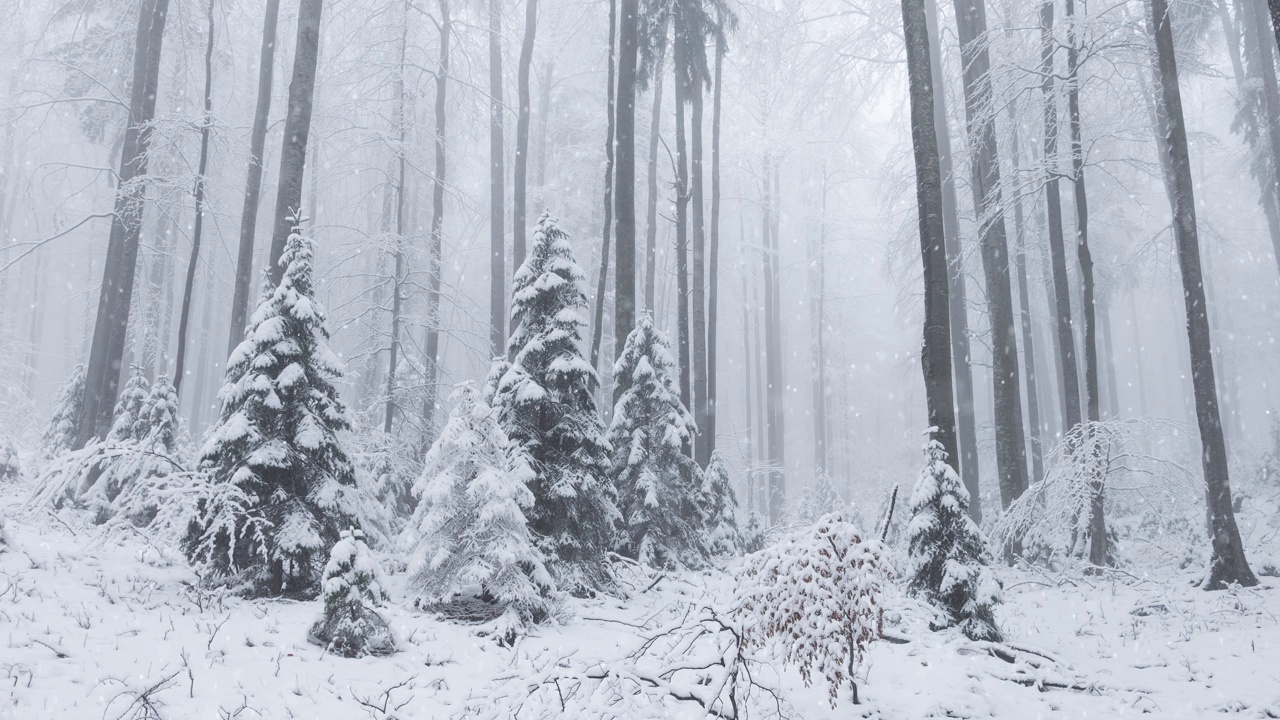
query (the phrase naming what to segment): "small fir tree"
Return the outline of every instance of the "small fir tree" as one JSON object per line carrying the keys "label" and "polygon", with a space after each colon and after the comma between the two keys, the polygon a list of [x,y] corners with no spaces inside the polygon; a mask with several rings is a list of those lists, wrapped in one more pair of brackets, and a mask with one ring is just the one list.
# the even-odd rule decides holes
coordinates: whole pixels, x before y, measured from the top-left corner
{"label": "small fir tree", "polygon": [[112,426],[107,438],[108,442],[116,443],[131,440],[140,440],[146,437],[149,429],[149,421],[145,407],[149,398],[151,389],[149,380],[142,374],[141,369],[135,366],[131,376],[122,390],[115,406]]}
{"label": "small fir tree", "polygon": [[670,373],[674,365],[665,337],[655,329],[650,314],[641,314],[614,367],[614,377],[623,389],[615,406],[608,438],[613,449],[610,474],[616,481],[623,520],[623,553],[653,567],[702,566],[707,552],[701,533],[704,521],[700,508],[701,473],[695,462],[682,451],[696,433],[693,418],[681,402]]}
{"label": "small fir tree", "polygon": [[743,534],[738,525],[737,518],[738,505],[730,478],[727,464],[722,454],[717,449],[712,455],[708,466],[704,472],[701,500],[706,538],[705,545],[711,553],[718,555],[737,555],[743,552]]}
{"label": "small fir tree", "polygon": [[85,390],[86,374],[84,364],[75,367],[67,381],[56,396],[52,415],[48,425],[42,436],[41,457],[46,460],[54,458],[70,450],[74,445],[79,420],[82,410]]}
{"label": "small fir tree", "polygon": [[458,387],[450,417],[425,459],[423,474],[414,488],[421,501],[412,523],[418,536],[407,587],[426,604],[445,603],[459,596],[473,595],[502,605],[511,625],[542,621],[548,614],[554,586],[528,527],[525,513],[535,500],[527,485],[535,478],[521,447],[509,440],[498,422],[496,411],[467,383]]}
{"label": "small fir tree", "polygon": [[308,637],[312,643],[325,647],[327,651],[347,657],[380,656],[395,653],[394,639],[387,622],[375,611],[389,600],[380,568],[365,544],[360,530],[352,528],[341,532],[340,538],[333,547],[324,570],[322,584],[324,615],[312,627]]}
{"label": "small fir tree", "polygon": [[184,544],[189,559],[205,566],[212,579],[240,579],[249,593],[256,595],[288,593],[311,597],[318,589],[325,549],[338,540],[340,529],[354,525],[360,509],[355,490],[355,471],[338,433],[350,429],[347,412],[331,380],[341,374],[340,362],[329,349],[324,313],[314,298],[312,242],[295,226],[280,261],[285,268],[280,284],[260,302],[252,317],[245,338],[229,358],[225,382],[220,392],[221,414],[200,452],[199,470],[211,476],[210,496],[201,500]]}
{"label": "small fir tree", "polygon": [[994,608],[1000,602],[1001,587],[990,567],[990,559],[984,535],[968,514],[969,493],[947,461],[947,454],[940,443],[930,437],[924,448],[926,462],[913,491],[910,503],[912,517],[908,530],[909,544],[908,591],[928,601],[944,613],[947,620],[940,626],[955,625],[970,639],[998,641],[1001,637],[994,618]]}
{"label": "small fir tree", "polygon": [[538,222],[527,258],[515,276],[512,318],[513,331],[508,348],[513,361],[498,384],[494,403],[499,409],[501,423],[510,438],[521,445],[529,457],[535,475],[529,486],[535,500],[529,514],[530,524],[560,588],[581,596],[614,584],[606,555],[615,547],[615,524],[618,520],[614,488],[607,476],[608,447],[593,395],[598,381],[593,367],[581,354],[583,315],[588,303],[580,286],[585,276],[574,259],[567,236],[546,212]]}
{"label": "small fir tree", "polygon": [[9,437],[0,435],[0,482],[10,482],[18,480],[21,476],[21,464],[17,447]]}
{"label": "small fir tree", "polygon": [[131,450],[109,470],[118,477],[113,482],[118,483],[120,490],[112,505],[112,514],[120,515],[139,526],[147,525],[156,518],[162,507],[179,493],[190,464],[190,440],[185,435],[179,413],[179,400],[175,387],[167,375],[158,376],[140,407],[134,428],[146,431],[142,439],[130,442]]}

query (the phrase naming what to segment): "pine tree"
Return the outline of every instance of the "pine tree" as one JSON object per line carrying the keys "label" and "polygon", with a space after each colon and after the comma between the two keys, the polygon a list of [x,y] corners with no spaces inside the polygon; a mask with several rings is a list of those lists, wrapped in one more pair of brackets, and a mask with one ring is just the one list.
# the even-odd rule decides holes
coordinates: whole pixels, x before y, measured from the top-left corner
{"label": "pine tree", "polygon": [[133,449],[111,468],[120,489],[112,504],[111,514],[122,516],[138,526],[145,526],[157,517],[162,507],[183,485],[185,471],[190,468],[190,442],[181,423],[177,391],[167,375],[162,374],[156,378],[139,409],[137,420],[132,427],[143,436],[132,443]]}
{"label": "pine tree", "polygon": [[1000,602],[1001,587],[992,570],[984,536],[968,514],[969,493],[947,461],[947,455],[940,442],[930,437],[925,447],[926,464],[915,486],[911,499],[912,519],[908,528],[909,546],[908,591],[926,600],[946,614],[947,620],[941,627],[954,624],[970,639],[999,641],[1001,636],[994,619],[994,608]]}
{"label": "pine tree", "polygon": [[219,394],[223,409],[200,452],[199,471],[210,475],[211,496],[201,500],[184,544],[189,559],[205,565],[212,580],[242,580],[244,590],[255,595],[287,593],[311,597],[318,589],[324,550],[338,540],[340,529],[353,526],[359,513],[354,470],[338,433],[350,429],[347,412],[331,379],[340,375],[340,362],[328,348],[324,313],[314,298],[312,242],[296,226],[281,260],[285,268],[279,285],[259,304],[250,321],[245,338],[229,358],[225,382]]}
{"label": "pine tree", "polygon": [[135,366],[132,375],[121,392],[115,407],[112,426],[107,438],[109,442],[120,442],[130,440],[140,440],[146,437],[148,429],[148,419],[144,410],[150,394],[150,383],[142,372],[140,368]]}
{"label": "pine tree", "polygon": [[360,530],[352,528],[343,531],[332,549],[323,573],[322,588],[324,603],[324,615],[312,628],[307,639],[331,652],[347,657],[378,656],[395,653],[394,639],[387,622],[374,610],[389,601],[381,571],[365,544]]}
{"label": "pine tree", "polygon": [[615,502],[616,493],[606,474],[609,450],[595,403],[596,373],[580,351],[587,302],[581,286],[585,276],[573,256],[568,237],[546,212],[538,221],[527,258],[516,275],[509,354],[513,362],[498,384],[495,401],[503,428],[527,453],[535,475],[529,486],[535,500],[529,514],[530,523],[559,587],[580,596],[613,585],[606,554],[615,546],[615,524],[619,517]]}
{"label": "pine tree", "polygon": [[455,406],[441,434],[427,454],[422,475],[414,488],[420,507],[411,524],[418,534],[408,588],[426,603],[441,603],[479,590],[479,597],[501,604],[513,625],[541,621],[548,613],[553,584],[528,526],[525,514],[535,500],[527,486],[535,477],[522,448],[509,440],[499,423],[496,410],[480,398],[471,384],[463,384],[454,395]]}
{"label": "pine tree", "polygon": [[41,456],[44,460],[52,459],[71,449],[74,445],[79,421],[83,407],[86,377],[85,365],[81,364],[75,367],[67,381],[56,396],[53,413],[42,437]]}
{"label": "pine tree", "polygon": [[743,534],[738,525],[737,516],[738,505],[729,474],[727,465],[722,454],[717,450],[712,453],[708,466],[704,472],[701,499],[706,537],[705,546],[714,555],[737,555],[743,552]]}
{"label": "pine tree", "polygon": [[674,365],[666,337],[656,330],[648,313],[639,318],[614,367],[614,376],[623,390],[615,406],[608,438],[613,449],[610,473],[617,483],[620,509],[623,517],[623,553],[653,567],[702,566],[707,551],[700,532],[703,522],[700,505],[701,472],[694,461],[682,451],[697,432],[691,415],[681,402],[670,373]]}

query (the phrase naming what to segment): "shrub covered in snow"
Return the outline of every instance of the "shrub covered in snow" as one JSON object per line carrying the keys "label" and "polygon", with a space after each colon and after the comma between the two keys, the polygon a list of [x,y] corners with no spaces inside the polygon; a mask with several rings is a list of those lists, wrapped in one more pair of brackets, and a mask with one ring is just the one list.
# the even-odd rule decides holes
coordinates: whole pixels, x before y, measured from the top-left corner
{"label": "shrub covered in snow", "polygon": [[139,367],[133,367],[133,373],[120,393],[114,410],[112,427],[107,436],[107,441],[120,442],[131,440],[139,440],[146,436],[149,427],[146,407],[151,389],[150,383]]}
{"label": "shrub covered in snow", "polygon": [[370,429],[353,435],[353,460],[357,468],[358,480],[364,487],[367,494],[380,503],[392,534],[402,528],[406,520],[413,515],[417,505],[417,498],[413,491],[414,482],[420,473],[421,464],[410,445],[396,436],[383,432],[379,429]]}
{"label": "shrub covered in snow", "polygon": [[713,452],[709,463],[703,474],[703,483],[701,491],[701,503],[706,536],[705,541],[708,550],[715,555],[737,555],[743,552],[744,542],[743,533],[739,528],[737,520],[738,503],[732,485],[727,464],[719,450]]}
{"label": "shrub covered in snow", "polygon": [[8,436],[0,435],[0,482],[8,482],[17,480],[21,475],[21,464],[17,447]]}
{"label": "shrub covered in snow", "polygon": [[607,475],[609,450],[595,402],[596,372],[580,352],[587,300],[580,286],[585,276],[573,257],[568,237],[545,212],[535,228],[527,259],[515,275],[511,322],[513,329],[508,348],[512,362],[497,385],[494,400],[503,427],[510,439],[523,446],[535,475],[529,486],[535,498],[528,519],[559,588],[582,595],[614,584],[606,555],[615,547],[615,524],[619,518],[614,487]]}
{"label": "shrub covered in snow", "polygon": [[954,624],[970,639],[998,641],[1001,637],[994,618],[994,609],[1000,600],[1001,588],[991,569],[985,538],[968,513],[969,495],[953,468],[947,462],[947,454],[939,442],[930,438],[925,447],[926,462],[913,491],[910,503],[908,590],[936,606],[947,618],[943,626]]}
{"label": "shrub covered in snow", "polygon": [[649,314],[641,314],[614,367],[614,378],[623,390],[616,403],[608,438],[613,450],[610,474],[616,483],[623,527],[622,553],[653,567],[700,567],[708,553],[702,536],[703,520],[700,507],[701,471],[683,449],[692,443],[695,430],[693,418],[681,402],[672,377],[673,363],[665,336],[657,331]]}
{"label": "shrub covered in snow", "polygon": [[776,647],[786,662],[796,664],[806,685],[811,685],[816,673],[826,682],[830,704],[834,709],[840,689],[848,682],[857,703],[856,675],[864,663],[870,643],[882,635],[883,588],[892,574],[880,541],[866,538],[839,512],[823,516],[813,527],[788,538],[778,544],[749,556],[736,588],[737,602],[736,616],[743,622],[744,640],[754,647]]}
{"label": "shrub covered in snow", "polygon": [[325,647],[328,651],[348,657],[392,654],[396,648],[389,626],[375,610],[389,600],[378,564],[369,551],[358,528],[341,531],[341,537],[333,547],[323,573],[322,588],[324,604],[324,616],[312,626],[308,639],[313,643]]}
{"label": "shrub covered in snow", "polygon": [[329,349],[324,313],[314,297],[312,243],[295,227],[280,261],[285,269],[279,286],[263,297],[252,316],[245,337],[228,360],[225,382],[220,392],[221,414],[200,452],[199,468],[218,484],[234,486],[235,492],[219,491],[202,500],[183,546],[190,560],[205,566],[211,580],[241,580],[244,590],[256,595],[287,593],[308,596],[317,593],[325,550],[338,540],[340,528],[355,526],[360,510],[354,469],[339,434],[350,428],[347,413],[332,380],[341,374],[341,363]]}
{"label": "shrub covered in snow", "polygon": [[440,435],[426,456],[423,473],[414,489],[421,502],[409,529],[416,537],[408,589],[426,604],[445,603],[459,596],[471,596],[498,603],[505,609],[509,624],[537,623],[547,616],[554,589],[524,515],[535,499],[527,486],[534,476],[521,447],[509,441],[498,422],[496,410],[482,400],[470,384],[462,384],[454,395],[454,408]]}
{"label": "shrub covered in snow", "polygon": [[48,460],[54,458],[74,447],[80,415],[83,406],[86,378],[85,366],[81,364],[76,366],[55,399],[53,411],[46,429],[42,435],[41,450],[41,459]]}

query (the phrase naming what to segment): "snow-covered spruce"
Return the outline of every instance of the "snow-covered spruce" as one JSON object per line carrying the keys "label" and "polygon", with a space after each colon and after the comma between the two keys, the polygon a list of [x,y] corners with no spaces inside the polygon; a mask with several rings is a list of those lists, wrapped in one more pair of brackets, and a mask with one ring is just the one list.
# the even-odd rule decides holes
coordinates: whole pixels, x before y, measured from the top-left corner
{"label": "snow-covered spruce", "polygon": [[414,482],[420,473],[421,464],[409,443],[378,428],[371,428],[353,435],[353,459],[357,468],[359,482],[363,484],[368,494],[380,503],[394,535],[414,513],[418,501],[413,491]]}
{"label": "snow-covered spruce", "polygon": [[702,473],[695,462],[682,449],[692,443],[695,427],[692,417],[680,400],[671,375],[673,364],[666,338],[654,327],[650,314],[641,314],[614,367],[614,377],[623,390],[616,403],[608,436],[612,451],[610,474],[616,483],[623,527],[622,553],[653,567],[701,567],[707,555],[701,507]]}
{"label": "snow-covered spruce", "polygon": [[970,639],[998,641],[1002,638],[994,619],[994,608],[1000,601],[1001,587],[990,567],[990,560],[985,538],[968,513],[969,495],[953,468],[947,462],[947,454],[939,442],[930,437],[924,448],[926,462],[913,491],[910,503],[908,589],[913,594],[926,600],[939,609],[948,619],[944,626],[953,624]]}
{"label": "snow-covered spruce", "polygon": [[86,371],[84,365],[80,364],[73,369],[67,381],[56,396],[51,417],[47,427],[42,436],[40,453],[43,460],[48,460],[56,457],[71,449],[74,445],[80,416],[83,405],[86,380]]}
{"label": "snow-covered spruce", "polygon": [[722,454],[715,450],[704,473],[701,494],[701,502],[705,535],[705,544],[709,552],[715,555],[737,555],[743,553],[743,533],[738,525],[737,516],[738,504],[729,474],[728,466]]}
{"label": "snow-covered spruce", "polygon": [[181,423],[177,391],[169,377],[163,374],[157,377],[140,408],[134,431],[142,434],[142,438],[130,442],[130,451],[110,469],[118,477],[112,482],[120,487],[112,504],[111,513],[140,526],[151,524],[165,505],[178,500],[177,495],[182,491],[191,463],[191,442]]}
{"label": "snow-covered spruce", "polygon": [[476,598],[495,603],[503,609],[508,627],[542,620],[548,615],[554,589],[524,515],[535,499],[527,486],[534,476],[520,445],[510,442],[498,422],[496,410],[483,401],[470,383],[463,383],[454,394],[452,412],[439,437],[426,456],[423,473],[414,489],[421,502],[410,528],[417,535],[407,589],[425,604],[447,603],[458,598]]}
{"label": "snow-covered spruce", "polygon": [[21,477],[21,463],[18,448],[8,436],[0,435],[0,483],[15,481]]}
{"label": "snow-covered spruce", "polygon": [[341,531],[341,537],[333,547],[324,570],[322,583],[324,614],[311,628],[307,639],[313,643],[325,647],[327,651],[347,657],[378,656],[392,654],[396,649],[394,639],[387,622],[375,611],[389,600],[380,568],[365,544],[361,531],[355,528]]}
{"label": "snow-covered spruce", "polygon": [[145,407],[151,391],[151,384],[139,368],[135,366],[131,375],[118,397],[113,416],[113,423],[106,439],[110,442],[119,442],[129,440],[139,440],[145,437],[149,428]]}
{"label": "snow-covered spruce", "polygon": [[805,486],[801,495],[793,505],[791,514],[793,522],[800,524],[811,524],[824,515],[837,510],[844,504],[839,492],[830,476],[824,471],[819,471],[810,483]]}
{"label": "snow-covered spruce", "polygon": [[584,311],[588,303],[580,286],[585,276],[574,259],[567,235],[544,212],[533,235],[528,257],[515,276],[509,353],[513,360],[498,384],[494,400],[501,423],[509,438],[523,446],[535,475],[529,486],[535,498],[528,519],[559,588],[579,596],[614,585],[606,554],[615,547],[618,514],[614,487],[607,476],[609,450],[595,402],[596,374],[581,352]]}
{"label": "snow-covered spruce", "polygon": [[738,618],[743,621],[743,638],[751,647],[776,647],[786,662],[796,664],[807,687],[811,685],[816,671],[826,682],[830,705],[835,708],[840,689],[849,683],[855,704],[858,700],[855,677],[863,665],[869,645],[882,633],[883,588],[891,576],[884,548],[878,540],[865,538],[843,513],[837,512],[821,517],[814,526],[748,557],[736,589]]}
{"label": "snow-covered spruce", "polygon": [[285,269],[279,286],[263,298],[251,317],[245,338],[229,358],[225,382],[219,394],[223,410],[200,451],[199,470],[211,476],[211,491],[197,503],[198,511],[183,545],[190,560],[204,566],[211,580],[232,582],[249,594],[312,596],[318,591],[324,553],[338,538],[340,529],[355,525],[359,507],[355,485],[355,472],[338,433],[349,429],[348,414],[331,380],[341,373],[340,362],[329,349],[324,313],[314,298],[312,242],[295,226],[280,260]]}

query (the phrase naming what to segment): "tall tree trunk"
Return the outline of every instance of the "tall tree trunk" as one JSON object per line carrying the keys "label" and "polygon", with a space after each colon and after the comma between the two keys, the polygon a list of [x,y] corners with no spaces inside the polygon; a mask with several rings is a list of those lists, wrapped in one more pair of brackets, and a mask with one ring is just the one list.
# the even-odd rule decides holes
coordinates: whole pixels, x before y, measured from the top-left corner
{"label": "tall tree trunk", "polygon": [[488,11],[489,88],[490,170],[490,334],[491,354],[495,357],[505,354],[506,339],[505,322],[505,297],[504,174],[503,93],[501,34],[502,0],[489,0]]}
{"label": "tall tree trunk", "polygon": [[449,0],[439,0],[440,19],[439,28],[440,37],[438,66],[435,74],[436,94],[434,107],[435,119],[434,146],[434,171],[432,181],[432,217],[428,267],[427,328],[425,346],[425,392],[424,413],[427,420],[427,441],[423,444],[426,449],[434,439],[434,424],[439,403],[438,381],[440,354],[439,344],[441,317],[442,260],[446,158],[446,128],[447,114],[446,95],[450,61],[450,43],[452,30]]}
{"label": "tall tree trunk", "polygon": [[396,97],[396,108],[393,119],[396,126],[397,140],[396,158],[397,162],[397,177],[395,189],[394,240],[395,244],[392,289],[393,294],[389,344],[388,370],[386,384],[386,401],[383,428],[383,433],[392,433],[396,407],[397,373],[400,348],[400,331],[403,299],[404,263],[406,152],[405,148],[409,118],[404,78],[406,67],[407,35],[409,8],[409,0],[406,0],[403,10],[402,33],[400,44],[399,63],[393,85]]}
{"label": "tall tree trunk", "polygon": [[[1101,421],[1097,337],[1097,325],[1093,263],[1088,241],[1088,209],[1084,170],[1084,157],[1079,96],[1079,54],[1080,38],[1079,23],[1075,15],[1074,0],[1065,0],[1065,12],[1068,24],[1068,106],[1071,146],[1073,183],[1076,214],[1077,250],[1083,288],[1083,298],[1086,410],[1088,422],[1095,423]],[[1091,563],[1098,566],[1106,565],[1109,552],[1104,513],[1104,493],[1103,478],[1098,477],[1091,483],[1090,532],[1089,558]]]}
{"label": "tall tree trunk", "polygon": [[122,363],[139,248],[139,237],[145,200],[151,124],[155,109],[163,36],[167,18],[168,0],[143,0],[140,7],[134,54],[133,77],[128,121],[122,146],[118,183],[86,379],[84,403],[77,433],[76,448],[81,448],[92,438],[106,436],[113,421],[114,407],[118,394],[118,377]]}
{"label": "tall tree trunk", "polygon": [[591,365],[599,371],[600,350],[603,334],[605,302],[611,245],[612,219],[613,209],[616,115],[615,53],[617,28],[617,0],[610,0],[609,25],[607,106],[606,166],[604,176],[604,201],[603,206],[604,218],[599,271],[597,282],[590,354]]}
{"label": "tall tree trunk", "polygon": [[526,9],[524,34],[519,61],[517,77],[519,106],[517,119],[516,142],[513,171],[513,271],[517,271],[524,262],[526,252],[527,198],[527,177],[530,117],[531,113],[530,73],[537,26],[537,0],[525,0]]}
{"label": "tall tree trunk", "polygon": [[265,142],[271,104],[278,14],[280,0],[266,0],[259,64],[258,92],[251,138],[250,153],[241,222],[228,348],[229,355],[242,340],[247,320],[249,299],[253,275],[252,271],[257,218],[261,195]]}
{"label": "tall tree trunk", "polygon": [[[1015,268],[1019,299],[1019,316],[1023,347],[1023,362],[1026,375],[1026,390],[1031,462],[1031,483],[1037,483],[1043,479],[1043,448],[1040,433],[1040,415],[1032,319],[1030,310],[1029,287],[1027,275],[1025,226],[1021,193],[1019,190],[1014,200]],[[1020,166],[1020,135],[1018,129],[1016,104],[1010,103],[1009,110],[1011,133],[1011,150],[1013,167],[1016,173]]]}
{"label": "tall tree trunk", "polygon": [[[765,409],[767,390],[765,385],[764,352],[761,317],[763,307],[760,301],[760,281],[752,270],[752,296],[751,303],[753,319],[754,354],[748,358],[748,362],[754,362],[756,383],[753,387],[756,395],[756,435],[754,443],[757,470],[755,474],[758,482],[760,477],[759,468],[767,463],[767,444],[766,431],[768,420]],[[768,482],[766,473],[766,481],[757,489],[756,504],[762,514],[767,518],[769,513]],[[762,234],[761,252],[762,264],[767,271],[767,260],[765,256],[764,234]]]}
{"label": "tall tree trunk", "polygon": [[1225,445],[1219,414],[1212,357],[1212,343],[1206,309],[1200,258],[1193,185],[1174,47],[1171,17],[1165,0],[1151,0],[1152,19],[1155,26],[1155,43],[1159,74],[1161,106],[1167,119],[1169,159],[1173,175],[1170,184],[1174,187],[1173,226],[1183,285],[1196,411],[1203,449],[1202,459],[1209,519],[1212,554],[1204,585],[1205,589],[1222,589],[1233,583],[1249,587],[1258,583],[1247,563],[1233,511]]}
{"label": "tall tree trunk", "polygon": [[988,298],[992,349],[997,471],[999,476],[1002,506],[1006,507],[1026,489],[1026,464],[1017,347],[1014,327],[1009,272],[1009,259],[1000,186],[1000,170],[994,118],[984,2],[980,0],[955,0],[959,40],[961,45],[965,99],[971,162],[971,183],[980,226],[980,245]]}
{"label": "tall tree trunk", "polygon": [[707,394],[705,426],[702,430],[708,449],[707,457],[709,462],[711,452],[715,450],[717,411],[717,333],[719,249],[721,198],[720,175],[720,144],[722,101],[722,66],[725,53],[724,24],[723,17],[718,16],[713,77],[712,142],[711,159],[711,199],[707,323]]}
{"label": "tall tree trunk", "polygon": [[777,209],[773,206],[778,194],[779,160],[766,150],[764,165],[764,239],[766,335],[765,339],[767,460],[769,465],[768,504],[770,523],[776,524],[782,521],[786,502],[783,402],[783,377],[781,349],[780,305],[780,267]]}
{"label": "tall tree trunk", "polygon": [[555,64],[553,60],[545,63],[539,90],[540,90],[538,114],[539,119],[538,128],[538,150],[534,182],[539,191],[538,203],[545,202],[541,196],[546,183],[546,173],[549,150],[548,131],[550,123],[551,99]]}
{"label": "tall tree trunk", "polygon": [[658,152],[660,141],[662,102],[664,75],[664,65],[666,50],[666,27],[665,22],[658,34],[656,43],[653,75],[652,106],[647,173],[646,242],[645,255],[645,288],[644,292],[645,308],[652,313],[656,313],[655,298],[657,266],[656,262],[657,254],[656,249],[658,218]]}
{"label": "tall tree trunk", "polygon": [[[1248,75],[1260,82],[1261,106],[1255,116],[1259,124],[1256,153],[1261,156],[1256,164],[1265,211],[1269,203],[1272,210],[1280,200],[1280,91],[1278,87],[1273,46],[1265,31],[1268,20],[1261,0],[1236,0],[1244,31]],[[1273,252],[1280,268],[1280,227],[1268,217],[1269,227],[1272,231]]]}
{"label": "tall tree trunk", "polygon": [[973,375],[970,364],[970,342],[968,329],[966,276],[963,265],[963,254],[951,141],[937,15],[936,0],[925,0],[933,97],[934,126],[936,131],[942,181],[942,208],[949,281],[949,311],[950,337],[957,422],[958,454],[951,456],[970,495],[969,514],[979,524],[983,517],[980,493],[980,478],[976,431]]}
{"label": "tall tree trunk", "polygon": [[689,320],[688,217],[689,185],[687,139],[685,121],[685,108],[690,90],[685,70],[687,63],[687,48],[680,38],[678,29],[673,46],[674,97],[676,129],[676,232],[677,270],[677,340],[680,370],[680,386],[681,400],[686,408],[692,407],[691,376],[692,365]]}
{"label": "tall tree trunk", "polygon": [[1061,385],[1064,411],[1063,426],[1064,436],[1081,422],[1079,374],[1076,358],[1072,316],[1070,283],[1068,278],[1060,192],[1056,165],[1058,129],[1058,111],[1054,83],[1054,53],[1057,43],[1053,36],[1054,8],[1053,0],[1044,0],[1041,6],[1040,21],[1045,132],[1043,160],[1047,175],[1045,185],[1049,242],[1056,313],[1057,348],[1062,376]]}
{"label": "tall tree trunk", "polygon": [[[635,249],[636,241],[635,180],[635,111],[640,22],[638,0],[621,0],[621,13],[619,29],[618,92],[616,100],[616,162],[615,167],[616,241],[614,348],[615,359],[624,349],[627,338],[636,325]],[[627,378],[615,379],[614,396],[615,401],[627,387]]]}
{"label": "tall tree trunk", "polygon": [[195,209],[191,252],[186,274],[182,307],[180,312],[175,375],[173,381],[175,392],[180,395],[185,369],[186,349],[191,302],[194,288],[196,267],[199,259],[202,237],[205,190],[205,178],[207,170],[210,134],[212,121],[212,59],[214,47],[214,12],[216,0],[209,0],[207,15],[207,41],[205,57],[204,115],[201,130],[201,139],[199,161],[194,191]]}
{"label": "tall tree trunk", "polygon": [[1268,0],[1268,5],[1271,22],[1277,47],[1280,47],[1280,0]]}
{"label": "tall tree trunk", "polygon": [[925,314],[921,358],[932,437],[941,444],[951,462],[955,462],[957,446],[951,370],[949,309],[948,264],[943,217],[943,192],[934,103],[934,81],[931,73],[929,36],[924,0],[901,0],[907,60],[914,162],[916,170],[916,192],[923,273]]}
{"label": "tall tree trunk", "polygon": [[744,269],[742,276],[743,292],[742,315],[743,319],[744,379],[746,458],[746,508],[748,515],[755,511],[755,475],[756,451],[753,435],[753,395],[752,352],[750,318],[750,304],[746,301],[749,291],[747,276]]}
{"label": "tall tree trunk", "polygon": [[820,195],[819,228],[817,236],[812,238],[809,243],[810,322],[812,337],[812,405],[814,441],[814,462],[816,475],[827,475],[828,468],[826,391],[825,368],[825,321],[824,316],[826,215],[829,178],[824,161],[821,168],[822,186]]}
{"label": "tall tree trunk", "polygon": [[695,460],[702,468],[708,464],[713,443],[706,434],[708,427],[706,319],[706,245],[703,158],[703,120],[705,80],[702,64],[695,55],[703,40],[700,0],[685,0],[675,4],[676,43],[685,45],[685,65],[688,74],[685,99],[690,104],[690,199],[692,207],[692,257],[691,310],[693,413],[698,430],[695,443]]}
{"label": "tall tree trunk", "polygon": [[271,286],[280,284],[284,269],[279,262],[296,220],[301,220],[303,186],[319,53],[319,32],[324,0],[300,0],[294,62],[280,160],[280,173],[274,215],[274,227],[269,261]]}

